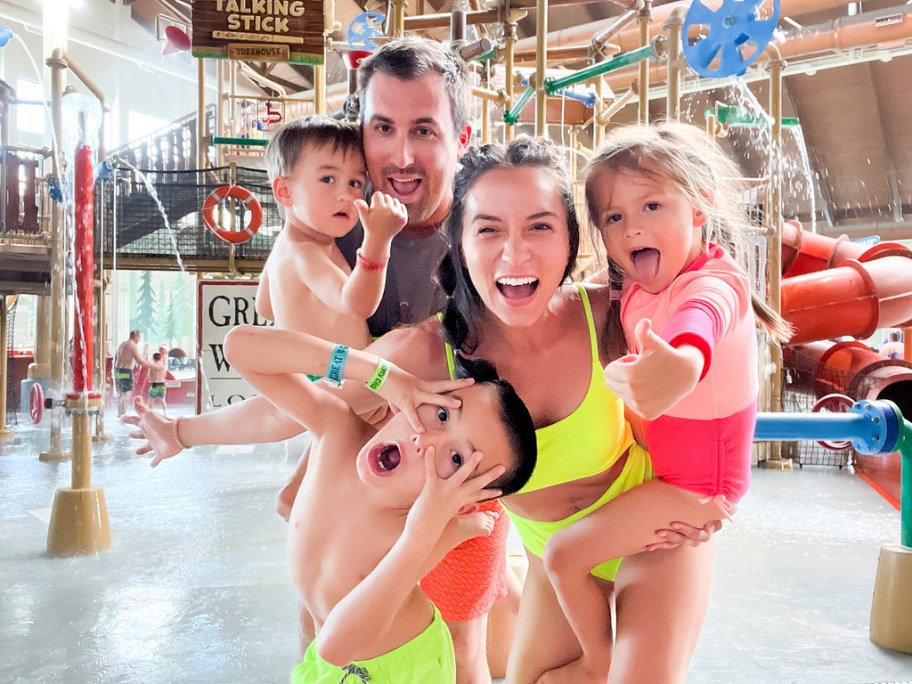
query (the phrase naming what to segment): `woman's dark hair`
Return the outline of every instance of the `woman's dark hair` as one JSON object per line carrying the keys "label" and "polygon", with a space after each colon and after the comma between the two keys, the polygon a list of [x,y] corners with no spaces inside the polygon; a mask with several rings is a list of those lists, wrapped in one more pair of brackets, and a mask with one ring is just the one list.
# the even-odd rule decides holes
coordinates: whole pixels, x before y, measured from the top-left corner
{"label": "woman's dark hair", "polygon": [[490,144],[468,150],[461,160],[461,169],[456,173],[453,206],[445,226],[448,248],[439,268],[439,282],[447,297],[443,318],[443,324],[447,340],[454,348],[471,354],[478,345],[478,331],[469,328],[484,309],[484,305],[471,279],[465,264],[461,246],[463,230],[465,198],[478,179],[490,171],[515,168],[544,168],[552,173],[557,191],[563,199],[566,212],[569,235],[568,258],[563,277],[568,279],[574,267],[579,247],[580,229],[572,195],[571,181],[561,153],[550,141],[522,136],[505,146],[501,144]]}
{"label": "woman's dark hair", "polygon": [[501,496],[506,496],[519,490],[527,483],[535,467],[537,458],[537,442],[533,420],[527,408],[510,383],[499,377],[493,364],[483,359],[468,359],[456,353],[455,358],[456,372],[457,378],[473,378],[478,385],[490,386],[494,391],[500,406],[500,419],[504,427],[515,457],[514,466],[487,486],[501,490]]}

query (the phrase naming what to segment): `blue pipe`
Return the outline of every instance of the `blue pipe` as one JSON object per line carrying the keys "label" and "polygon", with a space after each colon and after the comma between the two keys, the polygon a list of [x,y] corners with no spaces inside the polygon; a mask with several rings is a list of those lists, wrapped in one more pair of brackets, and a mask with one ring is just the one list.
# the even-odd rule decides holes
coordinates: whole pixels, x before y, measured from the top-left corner
{"label": "blue pipe", "polygon": [[846,413],[815,413],[807,414],[785,413],[759,413],[754,437],[755,441],[824,440],[849,440],[853,448],[860,453],[873,455],[890,453],[896,450],[902,431],[901,413],[890,401],[859,401]]}

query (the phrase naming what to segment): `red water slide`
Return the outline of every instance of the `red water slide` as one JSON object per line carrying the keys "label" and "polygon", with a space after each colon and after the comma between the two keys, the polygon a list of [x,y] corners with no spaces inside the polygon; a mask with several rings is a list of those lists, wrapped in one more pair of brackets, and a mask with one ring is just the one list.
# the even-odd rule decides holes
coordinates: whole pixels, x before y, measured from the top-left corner
{"label": "red water slide", "polygon": [[783,279],[781,287],[782,314],[797,330],[790,344],[798,344],[844,336],[867,338],[879,328],[912,326],[912,251],[897,243],[882,243],[869,248],[842,238],[832,238],[808,232],[788,222],[783,231]]}
{"label": "red water slide", "polygon": [[[833,344],[826,340],[848,335],[859,338],[869,337],[878,328],[912,326],[912,251],[898,243],[881,243],[870,248],[842,237],[833,238],[807,232],[794,223],[785,223],[782,236],[783,279],[781,288],[783,316],[795,327],[796,333],[784,355],[794,384],[819,398],[831,394],[842,394],[854,399],[888,399],[895,402],[906,416],[912,416],[912,362],[887,359],[860,342],[850,341]],[[856,464],[862,476],[897,507],[900,493],[900,460],[897,453],[884,457],[857,456]]]}

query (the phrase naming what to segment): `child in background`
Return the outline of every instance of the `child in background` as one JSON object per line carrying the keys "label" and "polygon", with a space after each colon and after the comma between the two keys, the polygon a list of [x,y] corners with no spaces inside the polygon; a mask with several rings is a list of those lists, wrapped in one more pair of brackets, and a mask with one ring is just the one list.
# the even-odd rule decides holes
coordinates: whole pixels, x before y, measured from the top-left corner
{"label": "child in background", "polygon": [[161,352],[155,352],[152,357],[153,363],[149,369],[149,376],[150,384],[148,392],[149,403],[149,407],[154,409],[156,402],[160,404],[163,416],[167,416],[166,392],[166,387],[165,383],[167,372],[167,368],[166,361]]}
{"label": "child in background", "polygon": [[[313,434],[310,461],[291,512],[287,547],[292,578],[306,608],[313,617],[318,634],[292,674],[292,683],[335,684],[348,678],[373,684],[454,684],[455,668],[452,642],[445,623],[417,583],[452,548],[466,539],[492,531],[496,513],[476,510],[478,502],[515,491],[526,482],[535,465],[536,443],[532,418],[510,385],[497,377],[491,364],[478,363],[469,370],[475,380],[423,382],[375,355],[328,342],[303,333],[244,325],[230,332],[225,341],[226,359],[264,396]],[[361,382],[403,411],[378,430],[360,419],[342,399],[313,385],[304,375],[321,371],[332,363],[341,378]]]}
{"label": "child in background", "polygon": [[[266,161],[274,196],[285,212],[285,225],[275,242],[261,276],[256,299],[257,313],[270,319],[280,328],[305,332],[362,350],[370,341],[366,320],[376,310],[383,292],[392,239],[407,223],[406,207],[398,200],[378,191],[372,195],[370,207],[363,199],[367,179],[358,126],[354,123],[313,116],[295,120],[280,128],[272,137],[266,151]],[[360,218],[366,235],[352,271],[335,244],[336,239],[348,233]]]}
{"label": "child in background", "polygon": [[901,333],[897,330],[890,330],[888,334],[889,341],[882,346],[880,350],[880,353],[890,359],[897,360],[902,360],[904,357],[904,345],[901,339]]}
{"label": "child in background", "polygon": [[604,681],[609,671],[612,640],[609,616],[589,570],[605,560],[637,553],[660,540],[654,533],[677,520],[698,527],[718,517],[719,509],[728,517],[748,488],[758,386],[755,314],[770,335],[787,340],[789,326],[751,292],[748,276],[731,257],[737,232],[749,226],[738,202],[737,167],[694,126],[667,123],[648,127],[626,127],[613,132],[587,168],[586,193],[590,216],[602,238],[610,260],[631,282],[621,301],[621,319],[631,353],[605,367],[606,382],[632,411],[644,418],[645,437],[656,478],[637,486],[551,538],[543,558],[561,604],[583,649],[583,657],[573,664],[580,681]]}

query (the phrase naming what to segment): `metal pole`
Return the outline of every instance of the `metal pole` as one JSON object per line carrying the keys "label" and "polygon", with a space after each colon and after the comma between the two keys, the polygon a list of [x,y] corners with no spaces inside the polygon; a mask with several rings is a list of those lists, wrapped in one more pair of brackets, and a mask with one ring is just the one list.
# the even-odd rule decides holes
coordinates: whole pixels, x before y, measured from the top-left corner
{"label": "metal pole", "polygon": [[548,138],[547,115],[547,93],[545,89],[545,84],[547,61],[548,6],[548,0],[537,0],[536,29],[537,46],[536,57],[536,80],[535,84],[536,92],[535,135],[544,138]]}
{"label": "metal pole", "polygon": [[322,64],[314,66],[314,110],[316,115],[325,116],[327,111],[326,82],[326,74],[325,65]]}
{"label": "metal pole", "polygon": [[8,310],[6,302],[6,294],[0,293],[0,436],[4,436],[14,434],[8,428],[6,423],[7,403],[8,371],[8,347],[7,343],[8,325]]}
{"label": "metal pole", "polygon": [[[767,253],[767,274],[770,306],[777,313],[781,313],[781,234],[782,212],[781,202],[782,190],[782,151],[781,130],[782,108],[782,71],[785,65],[776,46],[771,42],[766,49],[771,56],[769,64],[770,72],[770,115],[772,116],[770,190],[767,231],[768,238]],[[774,369],[771,377],[770,410],[777,412],[783,411],[783,357],[781,345],[772,340],[769,347],[771,362]],[[774,465],[782,462],[781,442],[773,442],[771,450],[771,459]]]}
{"label": "metal pole", "polygon": [[[639,122],[642,126],[648,124],[649,118],[648,101],[649,103],[649,63],[646,59],[639,63]],[[649,42],[652,0],[645,0],[643,7],[640,11],[638,16],[638,20],[640,32],[640,42],[641,46],[646,46]]]}
{"label": "metal pole", "polygon": [[[51,232],[51,259],[50,330],[50,346],[49,355],[51,396],[62,397],[65,356],[64,336],[65,332],[64,320],[66,301],[65,278],[66,236],[65,209],[62,203],[52,203]],[[63,141],[62,110],[62,100],[67,66],[64,51],[58,47],[46,62],[51,69],[51,104],[54,133],[56,140]],[[50,424],[50,443],[48,451],[40,453],[39,459],[43,461],[67,460],[71,455],[62,448],[63,409],[59,407],[51,409]],[[53,161],[54,174],[60,179],[63,173],[62,150],[57,149]]]}
{"label": "metal pole", "polygon": [[[514,48],[516,41],[516,34],[517,22],[506,21],[504,25],[505,69],[505,92],[506,96],[504,104],[505,111],[508,111],[513,105],[515,92],[514,79],[513,75],[514,71]],[[504,134],[504,139],[507,144],[514,139],[515,133],[515,126],[510,123],[505,121]]]}
{"label": "metal pole", "polygon": [[[207,156],[208,141],[206,135],[206,109],[205,86],[205,61],[202,57],[197,60],[197,77],[198,81],[197,94],[197,134],[196,138],[197,144],[196,156],[198,169],[204,169],[207,165]],[[116,184],[115,182],[114,193],[115,203],[116,201]]]}
{"label": "metal pole", "polygon": [[677,8],[669,17],[663,25],[668,43],[667,69],[668,73],[667,81],[668,89],[666,99],[666,118],[671,121],[680,121],[680,78],[682,67],[682,29],[685,12],[683,8]]}

